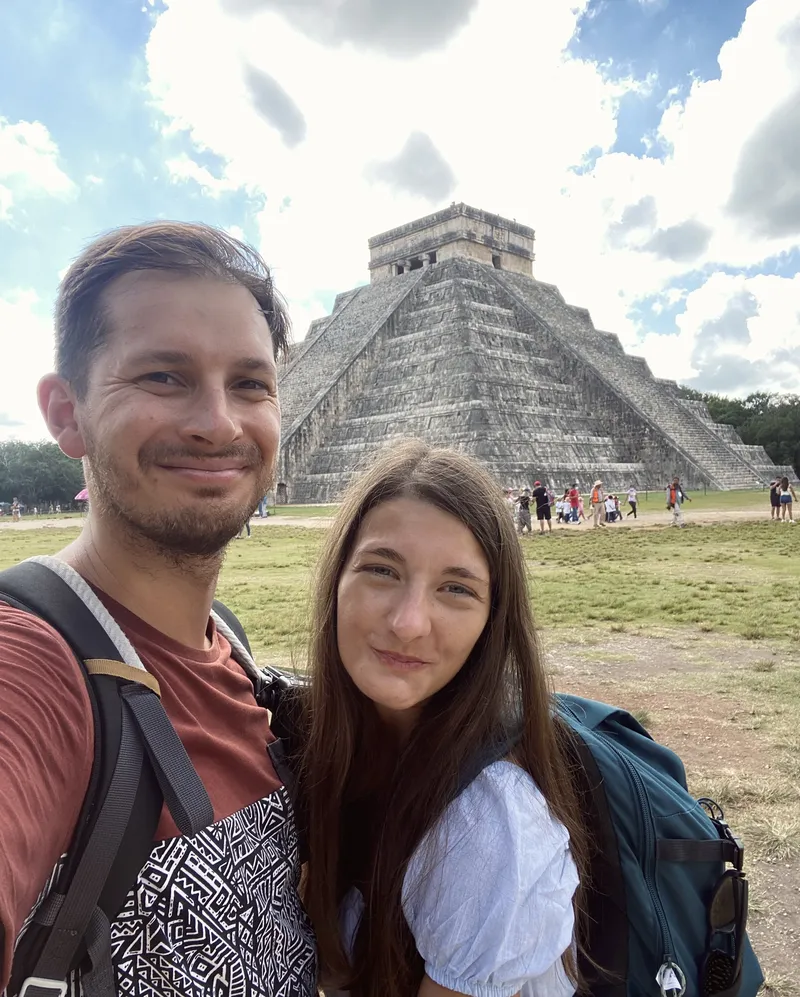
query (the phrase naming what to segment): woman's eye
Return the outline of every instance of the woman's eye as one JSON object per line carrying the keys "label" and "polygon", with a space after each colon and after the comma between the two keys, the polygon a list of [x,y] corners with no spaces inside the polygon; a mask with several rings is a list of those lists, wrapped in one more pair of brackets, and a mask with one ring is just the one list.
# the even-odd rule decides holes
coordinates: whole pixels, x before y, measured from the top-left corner
{"label": "woman's eye", "polygon": [[385,577],[390,578],[395,577],[395,573],[393,569],[385,565],[366,565],[361,570],[367,573],[375,575],[379,577]]}
{"label": "woman's eye", "polygon": [[456,583],[450,583],[444,588],[448,593],[460,596],[465,596],[474,597],[476,594],[466,587]]}

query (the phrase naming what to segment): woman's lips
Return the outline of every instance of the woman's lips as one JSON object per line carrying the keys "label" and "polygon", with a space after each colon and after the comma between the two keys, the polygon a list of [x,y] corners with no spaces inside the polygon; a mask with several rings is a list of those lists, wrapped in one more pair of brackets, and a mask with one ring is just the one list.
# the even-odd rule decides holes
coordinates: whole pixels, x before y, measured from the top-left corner
{"label": "woman's lips", "polygon": [[429,664],[427,661],[391,652],[374,649],[376,656],[388,667],[400,670],[413,670],[422,668]]}

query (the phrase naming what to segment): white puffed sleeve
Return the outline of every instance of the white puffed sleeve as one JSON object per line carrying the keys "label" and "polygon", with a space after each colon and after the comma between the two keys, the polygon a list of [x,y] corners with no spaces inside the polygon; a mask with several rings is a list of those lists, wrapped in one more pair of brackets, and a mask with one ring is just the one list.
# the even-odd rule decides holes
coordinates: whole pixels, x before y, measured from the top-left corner
{"label": "white puffed sleeve", "polygon": [[572,945],[574,925],[572,900],[578,881],[565,827],[553,818],[542,795],[528,773],[510,762],[498,762],[486,768],[452,804],[412,857],[404,882],[403,910],[429,977],[440,986],[475,997],[568,997],[575,992],[561,964],[561,955]]}

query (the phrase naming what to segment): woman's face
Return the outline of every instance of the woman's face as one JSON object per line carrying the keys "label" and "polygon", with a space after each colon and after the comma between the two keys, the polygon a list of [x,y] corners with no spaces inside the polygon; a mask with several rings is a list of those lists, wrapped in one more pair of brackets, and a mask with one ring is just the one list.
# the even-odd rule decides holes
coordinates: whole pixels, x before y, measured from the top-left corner
{"label": "woman's face", "polygon": [[425,501],[402,497],[378,505],[365,517],[339,581],[337,619],[339,652],[345,669],[359,690],[375,704],[382,719],[404,731],[413,725],[423,704],[457,675],[484,629],[490,610],[490,580],[488,563],[475,537],[461,521]]}

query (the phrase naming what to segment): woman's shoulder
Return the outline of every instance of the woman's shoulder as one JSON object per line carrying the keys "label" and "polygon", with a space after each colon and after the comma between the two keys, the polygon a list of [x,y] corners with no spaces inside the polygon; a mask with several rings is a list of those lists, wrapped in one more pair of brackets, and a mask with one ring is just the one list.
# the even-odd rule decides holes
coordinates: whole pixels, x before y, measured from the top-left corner
{"label": "woman's shoulder", "polygon": [[403,892],[404,913],[429,976],[442,985],[464,994],[517,994],[528,982],[553,977],[553,985],[536,993],[560,994],[574,992],[557,964],[571,941],[574,924],[572,900],[578,881],[565,827],[552,815],[541,792],[529,772],[508,760],[488,765],[450,805],[414,855],[406,873]]}
{"label": "woman's shoulder", "polygon": [[546,800],[529,772],[509,760],[502,760],[487,766],[451,803],[418,848],[409,868],[409,873],[447,880],[459,880],[463,871],[476,878],[475,867],[479,865],[482,871],[478,878],[521,875],[532,885],[554,860],[559,864],[569,848],[569,836],[566,828],[551,812]]}

